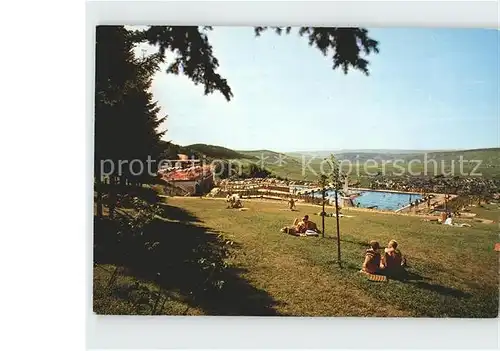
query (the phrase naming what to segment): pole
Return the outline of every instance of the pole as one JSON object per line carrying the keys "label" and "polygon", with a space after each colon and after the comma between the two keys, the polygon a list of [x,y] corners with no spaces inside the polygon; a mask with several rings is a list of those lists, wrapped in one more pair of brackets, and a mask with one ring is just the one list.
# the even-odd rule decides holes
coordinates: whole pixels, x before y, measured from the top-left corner
{"label": "pole", "polygon": [[341,258],[340,239],[339,220],[338,201],[338,194],[337,187],[335,187],[335,208],[336,212],[337,238],[337,245],[338,261],[339,267],[342,268],[341,262]]}
{"label": "pole", "polygon": [[322,238],[324,238],[325,234],[325,188],[323,188],[322,191],[322,215],[321,213],[322,219]]}

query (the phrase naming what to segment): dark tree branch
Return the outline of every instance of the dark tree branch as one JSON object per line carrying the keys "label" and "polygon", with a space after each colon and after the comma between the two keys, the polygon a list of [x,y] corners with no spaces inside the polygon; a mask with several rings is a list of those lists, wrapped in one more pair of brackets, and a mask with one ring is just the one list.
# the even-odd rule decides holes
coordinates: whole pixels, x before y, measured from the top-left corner
{"label": "dark tree branch", "polygon": [[226,80],[216,72],[219,66],[219,62],[213,54],[213,50],[206,33],[212,29],[212,27],[206,26],[201,28],[194,26],[152,26],[144,31],[136,31],[135,36],[138,42],[146,42],[159,48],[159,53],[165,62],[167,50],[173,53],[173,61],[167,69],[167,73],[179,74],[183,74],[193,81],[195,85],[204,84],[204,92],[206,95],[217,91],[221,92],[228,101],[234,96]]}
{"label": "dark tree branch", "polygon": [[[220,64],[213,54],[213,50],[206,33],[213,29],[209,26],[200,27],[192,26],[152,26],[147,29],[132,32],[130,36],[135,42],[146,42],[159,48],[159,55],[157,60],[166,61],[166,51],[173,53],[170,64],[167,69],[167,73],[183,74],[193,81],[195,85],[203,84],[205,96],[219,90],[229,102],[233,96],[231,89],[226,79],[216,72]],[[332,69],[341,68],[346,75],[350,69],[361,70],[364,74],[369,75],[368,67],[369,63],[364,56],[379,52],[377,41],[370,38],[366,29],[358,28],[324,27],[299,27],[298,34],[302,37],[306,37],[310,46],[314,46],[325,56],[332,55]],[[270,28],[279,36],[283,33],[290,34],[292,27],[255,27],[254,30],[257,37]]]}
{"label": "dark tree branch", "polygon": [[[378,42],[368,36],[368,30],[361,28],[323,27],[300,27],[298,31],[299,36],[303,37],[307,37],[309,45],[317,48],[325,57],[332,51],[333,69],[341,68],[346,75],[351,68],[362,71],[364,74],[369,75],[368,67],[369,63],[365,58],[361,57],[362,54],[368,56],[373,53],[379,53]],[[291,32],[291,27],[271,27],[279,36],[285,28],[286,35]],[[255,35],[258,37],[270,27],[255,27]]]}

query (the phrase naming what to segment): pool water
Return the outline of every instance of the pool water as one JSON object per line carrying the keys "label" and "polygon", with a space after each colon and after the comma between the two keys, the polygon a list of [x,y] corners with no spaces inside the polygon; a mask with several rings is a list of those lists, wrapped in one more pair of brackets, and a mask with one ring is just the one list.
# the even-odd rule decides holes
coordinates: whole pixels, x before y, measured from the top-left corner
{"label": "pool water", "polygon": [[422,199],[422,196],[417,194],[383,192],[367,191],[363,191],[360,195],[353,199],[354,205],[365,208],[373,206],[377,206],[377,209],[386,210],[392,210],[394,211],[399,209],[418,199]]}
{"label": "pool water", "polygon": [[[400,193],[376,191],[361,191],[359,196],[358,196],[353,199],[354,205],[362,208],[366,208],[376,206],[377,209],[395,211],[409,204],[409,203],[422,198],[422,196],[418,194]],[[303,190],[308,189],[308,187],[302,186],[295,186],[290,188],[291,192],[294,187],[297,190]],[[328,198],[334,198],[334,192],[329,190],[326,194]],[[321,197],[321,193],[317,192],[313,195],[316,197]]]}

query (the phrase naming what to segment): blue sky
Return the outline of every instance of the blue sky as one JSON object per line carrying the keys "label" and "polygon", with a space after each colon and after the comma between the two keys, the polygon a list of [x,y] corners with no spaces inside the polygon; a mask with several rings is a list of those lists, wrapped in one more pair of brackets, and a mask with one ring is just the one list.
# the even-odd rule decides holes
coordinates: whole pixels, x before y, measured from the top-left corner
{"label": "blue sky", "polygon": [[369,57],[371,74],[367,77],[360,72],[351,71],[348,75],[331,69],[331,59],[324,56],[293,31],[287,36],[267,32],[255,39],[252,28],[232,27],[217,27],[208,35],[220,64],[219,72],[228,80],[235,97],[228,103],[220,93],[204,96],[202,86],[196,86],[185,77],[157,73],[152,90],[164,113],[169,115],[164,127],[168,130],[164,138],[179,144],[206,143],[240,150],[267,149],[278,151],[299,151],[345,149],[458,149],[500,146],[499,97],[499,31],[476,29],[370,29],[370,35],[380,42],[380,54]]}

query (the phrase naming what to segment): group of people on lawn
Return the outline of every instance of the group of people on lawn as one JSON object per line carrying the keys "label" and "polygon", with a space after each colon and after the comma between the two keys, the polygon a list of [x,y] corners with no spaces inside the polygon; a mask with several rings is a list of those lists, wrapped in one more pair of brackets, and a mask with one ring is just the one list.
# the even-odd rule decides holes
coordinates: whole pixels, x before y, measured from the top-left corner
{"label": "group of people on lawn", "polygon": [[398,247],[398,243],[394,240],[389,241],[382,255],[380,251],[380,244],[376,241],[370,241],[370,248],[366,250],[365,257],[362,267],[361,272],[369,274],[374,274],[395,275],[404,272],[404,268],[406,265],[406,261]]}
{"label": "group of people on lawn", "polygon": [[[383,252],[383,255],[380,251],[381,248],[379,242],[375,241],[370,241],[370,248],[366,250],[364,261],[362,267],[361,272],[369,274],[377,274],[392,275],[404,272],[404,268],[406,265],[406,260],[398,248],[398,244],[396,240],[390,240]],[[296,236],[318,235],[319,231],[316,224],[309,220],[309,216],[305,215],[300,221],[297,217],[292,226],[282,228],[280,232]]]}
{"label": "group of people on lawn", "polygon": [[228,208],[242,208],[243,206],[240,198],[238,194],[232,194],[234,195],[228,194],[226,197],[226,201],[228,204]]}
{"label": "group of people on lawn", "polygon": [[294,221],[292,226],[288,227],[283,227],[281,230],[282,233],[298,236],[305,236],[312,235],[317,236],[320,232],[317,226],[314,222],[309,220],[309,216],[305,215],[300,221],[297,217]]}

